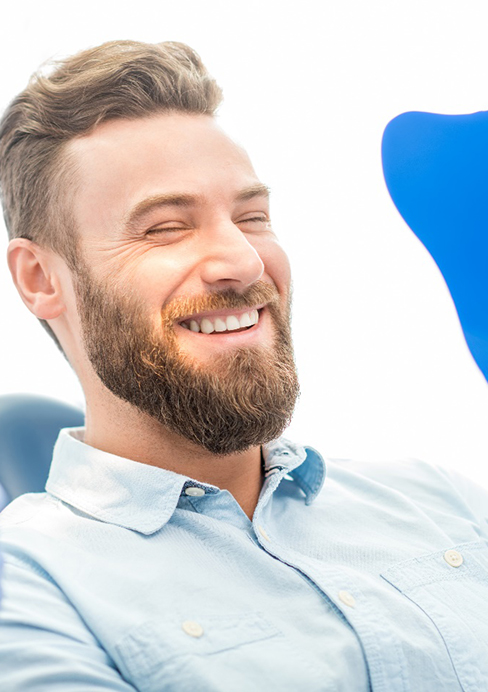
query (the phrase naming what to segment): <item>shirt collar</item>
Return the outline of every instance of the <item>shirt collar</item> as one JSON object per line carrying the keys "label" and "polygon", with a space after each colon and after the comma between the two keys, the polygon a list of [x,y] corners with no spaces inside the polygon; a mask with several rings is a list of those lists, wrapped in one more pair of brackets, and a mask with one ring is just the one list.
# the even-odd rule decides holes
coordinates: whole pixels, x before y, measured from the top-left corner
{"label": "shirt collar", "polygon": [[[163,527],[173,515],[181,494],[187,486],[197,486],[205,489],[207,493],[218,493],[220,488],[194,480],[181,474],[124,458],[97,449],[83,443],[84,429],[80,428],[62,429],[55,445],[52,464],[46,486],[47,492],[77,509],[99,520],[117,525],[149,535]],[[291,474],[305,494],[305,503],[310,504],[319,492],[325,477],[325,466],[322,457],[310,447],[304,447],[280,438],[263,447],[266,476]]]}
{"label": "shirt collar", "polygon": [[311,504],[321,490],[325,480],[326,469],[324,460],[320,454],[312,447],[300,445],[284,438],[279,438],[263,447],[263,455],[265,462],[265,476],[268,477],[275,473],[279,473],[281,477],[288,474],[295,480],[305,495],[307,505]]}

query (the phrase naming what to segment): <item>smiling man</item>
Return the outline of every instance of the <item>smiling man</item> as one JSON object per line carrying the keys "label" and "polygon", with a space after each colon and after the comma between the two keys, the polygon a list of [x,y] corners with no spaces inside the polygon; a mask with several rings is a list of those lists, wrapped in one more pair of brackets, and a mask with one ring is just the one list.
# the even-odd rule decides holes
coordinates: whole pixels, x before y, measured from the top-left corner
{"label": "smiling man", "polygon": [[235,690],[380,691],[484,690],[488,672],[488,550],[486,546],[486,495],[444,471],[420,463],[372,465],[328,461],[327,470],[319,453],[279,437],[290,420],[299,391],[290,336],[290,267],[271,227],[268,189],[257,176],[246,154],[219,127],[214,116],[222,93],[191,48],[175,43],[112,42],[65,60],[48,76],[38,75],[7,109],[0,130],[0,179],[10,240],[8,262],[21,298],[62,349],[81,381],[86,397],[86,428],[60,432],[45,493],[20,497],[1,514],[5,569],[0,620],[0,688],[13,692]]}
{"label": "smiling man", "polygon": [[[111,120],[69,143],[66,153],[76,173],[78,191],[71,207],[79,236],[75,270],[69,278],[72,310],[67,310],[60,291],[43,296],[39,317],[50,320],[82,382],[87,396],[87,426],[85,442],[96,448],[192,476],[230,490],[251,518],[261,487],[261,444],[277,437],[289,421],[298,391],[289,327],[289,264],[270,227],[268,190],[257,178],[246,155],[221,131],[212,115],[169,111],[134,120]],[[32,243],[20,238],[11,245],[11,265],[18,284],[26,285],[23,295],[40,293],[31,286],[34,264]],[[233,457],[244,477],[235,472]]]}

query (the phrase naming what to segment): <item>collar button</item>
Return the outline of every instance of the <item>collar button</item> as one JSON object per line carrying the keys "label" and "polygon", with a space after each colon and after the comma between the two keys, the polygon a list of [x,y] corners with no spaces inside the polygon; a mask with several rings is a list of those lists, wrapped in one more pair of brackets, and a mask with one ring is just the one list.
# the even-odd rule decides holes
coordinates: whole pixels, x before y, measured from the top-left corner
{"label": "collar button", "polygon": [[191,486],[186,488],[184,492],[187,496],[196,497],[200,497],[205,495],[205,491],[202,487]]}

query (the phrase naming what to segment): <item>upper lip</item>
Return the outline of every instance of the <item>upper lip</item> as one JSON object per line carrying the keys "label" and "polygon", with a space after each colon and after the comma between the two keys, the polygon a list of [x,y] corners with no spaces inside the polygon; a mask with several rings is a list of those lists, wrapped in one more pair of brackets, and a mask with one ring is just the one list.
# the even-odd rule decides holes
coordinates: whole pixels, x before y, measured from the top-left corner
{"label": "upper lip", "polygon": [[207,318],[212,320],[221,317],[225,317],[232,315],[240,316],[247,312],[248,313],[254,310],[259,310],[263,308],[264,304],[238,309],[232,309],[232,308],[220,310],[201,312],[188,315],[178,320],[179,324],[193,319],[201,321],[202,319]]}

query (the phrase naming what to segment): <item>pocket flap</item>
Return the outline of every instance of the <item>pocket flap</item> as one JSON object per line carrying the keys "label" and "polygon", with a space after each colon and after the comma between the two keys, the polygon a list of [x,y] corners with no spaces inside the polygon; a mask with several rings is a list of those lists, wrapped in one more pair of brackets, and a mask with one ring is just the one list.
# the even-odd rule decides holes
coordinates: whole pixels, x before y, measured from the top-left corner
{"label": "pocket flap", "polygon": [[122,638],[116,645],[116,649],[121,657],[122,668],[127,668],[127,673],[136,670],[140,673],[150,676],[163,665],[172,665],[183,657],[192,656],[207,656],[270,638],[280,634],[279,630],[259,613],[253,613],[219,616],[206,615],[193,617],[189,612],[178,617],[174,615],[163,622],[153,621],[146,622]]}

